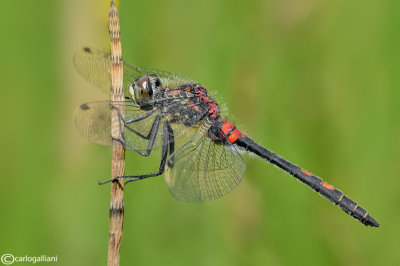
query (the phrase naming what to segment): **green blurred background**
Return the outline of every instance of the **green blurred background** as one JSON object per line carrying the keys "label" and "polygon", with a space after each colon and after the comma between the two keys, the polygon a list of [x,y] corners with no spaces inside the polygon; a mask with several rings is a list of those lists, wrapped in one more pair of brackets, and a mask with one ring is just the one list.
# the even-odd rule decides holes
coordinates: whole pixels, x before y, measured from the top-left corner
{"label": "green blurred background", "polygon": [[[367,228],[285,173],[255,157],[244,156],[248,169],[242,184],[230,194],[214,202],[196,204],[180,203],[170,196],[162,177],[130,184],[125,191],[125,218],[120,265],[400,265],[399,214],[400,105],[399,1],[323,1],[309,0],[207,1],[160,0],[156,1],[122,1],[118,3],[121,22],[124,59],[128,61],[182,74],[200,82],[215,91],[229,109],[229,118],[252,138],[291,161],[322,177],[365,207],[381,224],[381,228]],[[73,70],[72,53],[84,45],[107,49],[109,42],[107,33],[108,1],[73,1],[3,1],[1,21],[1,129],[0,252],[21,256],[58,255],[59,265],[106,265],[107,253],[109,186],[98,186],[95,181],[110,177],[110,148],[90,144],[76,132],[73,122],[74,109],[82,102],[106,98]],[[126,174],[151,172],[158,167],[159,151],[146,159],[128,152]]]}

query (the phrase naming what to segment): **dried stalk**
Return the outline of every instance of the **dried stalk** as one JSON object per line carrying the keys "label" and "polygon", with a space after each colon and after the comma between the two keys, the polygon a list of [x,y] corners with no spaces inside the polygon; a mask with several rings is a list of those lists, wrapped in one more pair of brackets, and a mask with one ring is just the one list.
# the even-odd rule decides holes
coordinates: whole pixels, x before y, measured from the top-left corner
{"label": "dried stalk", "polygon": [[[123,228],[124,208],[124,200],[123,196],[124,180],[119,178],[118,182],[113,182],[111,186],[111,193],[109,217],[110,221],[108,251],[108,266],[116,266],[120,265],[120,248]],[[123,80],[123,69],[122,56],[119,19],[116,7],[112,0],[109,11],[109,30],[111,41],[111,61],[110,68],[112,84],[111,95],[111,101],[124,101]],[[125,158],[125,153],[123,145],[117,141],[113,141],[112,146],[112,177],[120,176],[124,176]],[[116,110],[113,109],[111,125],[111,134],[114,139],[121,139],[122,133],[121,121]],[[123,105],[118,105],[121,113],[124,113]]]}

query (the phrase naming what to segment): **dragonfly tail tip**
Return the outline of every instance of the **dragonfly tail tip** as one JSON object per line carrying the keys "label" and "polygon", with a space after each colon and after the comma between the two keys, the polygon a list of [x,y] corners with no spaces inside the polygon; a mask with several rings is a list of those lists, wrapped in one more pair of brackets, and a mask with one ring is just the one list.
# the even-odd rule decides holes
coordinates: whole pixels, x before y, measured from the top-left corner
{"label": "dragonfly tail tip", "polygon": [[375,227],[379,227],[380,225],[376,220],[369,215],[367,215],[367,216],[364,220],[364,224],[368,226]]}

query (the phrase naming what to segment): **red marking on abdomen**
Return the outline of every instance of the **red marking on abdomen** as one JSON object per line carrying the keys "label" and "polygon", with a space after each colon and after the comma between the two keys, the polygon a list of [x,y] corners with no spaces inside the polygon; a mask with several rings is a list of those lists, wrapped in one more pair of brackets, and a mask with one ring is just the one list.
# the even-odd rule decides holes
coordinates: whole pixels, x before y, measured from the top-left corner
{"label": "red marking on abdomen", "polygon": [[223,123],[221,130],[223,136],[228,138],[231,143],[235,143],[239,137],[239,135],[243,137],[244,137],[244,134],[239,131],[239,130],[235,128],[235,126],[230,123],[226,121],[222,121]]}
{"label": "red marking on abdomen", "polygon": [[305,170],[303,169],[299,170],[304,174],[306,174],[308,176],[312,176],[312,174],[311,174]]}
{"label": "red marking on abdomen", "polygon": [[334,190],[336,189],[332,186],[323,181],[322,183],[321,183],[323,187],[329,190]]}

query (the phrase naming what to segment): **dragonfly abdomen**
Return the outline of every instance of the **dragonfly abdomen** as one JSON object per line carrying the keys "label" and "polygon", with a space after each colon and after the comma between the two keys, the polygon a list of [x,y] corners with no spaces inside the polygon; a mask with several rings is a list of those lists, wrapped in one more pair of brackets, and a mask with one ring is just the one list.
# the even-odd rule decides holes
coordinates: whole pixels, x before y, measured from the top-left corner
{"label": "dragonfly abdomen", "polygon": [[274,164],[299,180],[332,202],[340,207],[345,212],[361,222],[365,225],[370,226],[379,227],[379,223],[367,213],[369,212],[360,206],[354,201],[347,197],[339,190],[325,182],[320,178],[293,164],[272,152],[259,145],[249,138],[248,137],[239,135],[238,139],[235,142],[235,144],[261,157],[267,161]]}

